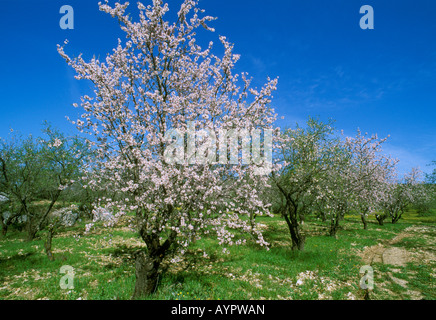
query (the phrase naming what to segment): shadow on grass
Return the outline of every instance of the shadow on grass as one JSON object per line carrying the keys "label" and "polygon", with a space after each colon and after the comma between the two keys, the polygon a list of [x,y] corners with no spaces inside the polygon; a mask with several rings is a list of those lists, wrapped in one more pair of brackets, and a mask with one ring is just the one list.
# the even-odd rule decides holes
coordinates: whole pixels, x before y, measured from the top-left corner
{"label": "shadow on grass", "polygon": [[123,244],[113,248],[109,248],[107,251],[108,253],[113,255],[114,257],[118,257],[122,258],[123,262],[133,262],[135,259],[135,254],[140,250],[142,250],[137,247],[133,247],[129,246]]}
{"label": "shadow on grass", "polygon": [[2,267],[6,264],[14,265],[18,263],[21,263],[25,261],[28,262],[29,258],[30,257],[35,255],[35,253],[33,252],[27,252],[29,253],[20,254],[16,254],[5,259],[6,258],[0,258],[0,267]]}

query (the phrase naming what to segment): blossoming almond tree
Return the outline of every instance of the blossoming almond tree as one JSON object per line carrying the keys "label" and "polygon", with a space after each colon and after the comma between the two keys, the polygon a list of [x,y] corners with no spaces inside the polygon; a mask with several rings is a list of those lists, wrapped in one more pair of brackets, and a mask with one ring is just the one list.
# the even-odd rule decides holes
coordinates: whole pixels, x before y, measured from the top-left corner
{"label": "blossoming almond tree", "polygon": [[386,197],[383,199],[382,204],[383,213],[378,215],[377,219],[382,226],[384,220],[389,216],[394,225],[402,216],[407,207],[418,199],[422,198],[425,199],[429,197],[424,183],[420,180],[423,172],[417,168],[412,168],[410,172],[406,173],[401,179],[391,180],[386,182],[385,187]]}
{"label": "blossoming almond tree", "polygon": [[332,154],[331,161],[325,163],[324,173],[320,182],[319,188],[321,191],[316,198],[316,204],[317,210],[321,211],[330,221],[330,227],[329,232],[330,236],[336,236],[340,221],[344,218],[344,215],[351,209],[351,201],[353,194],[350,186],[349,173],[350,163],[352,156],[349,150],[341,139],[336,138],[332,141],[331,146]]}
{"label": "blossoming almond tree", "polygon": [[319,205],[323,211],[327,213],[330,218],[330,236],[336,236],[340,221],[353,209],[357,211],[360,215],[365,229],[367,228],[367,216],[375,210],[385,196],[383,185],[391,173],[396,163],[396,161],[383,154],[381,147],[387,138],[379,139],[377,135],[368,136],[357,129],[356,137],[346,137],[337,141],[336,151],[336,160],[331,162],[332,165],[325,176],[324,194],[320,197]]}
{"label": "blossoming almond tree", "polygon": [[[76,78],[90,80],[95,86],[94,96],[83,96],[81,106],[85,111],[76,123],[79,130],[94,135],[90,142],[97,155],[97,161],[87,182],[88,186],[95,189],[103,188],[117,193],[115,197],[104,199],[116,219],[131,211],[135,213],[137,230],[148,248],[136,256],[136,283],[133,298],[140,297],[155,292],[163,258],[182,256],[190,243],[200,238],[203,233],[215,232],[221,245],[241,244],[246,241],[231,231],[237,229],[255,236],[256,241],[263,246],[267,245],[256,225],[252,225],[243,215],[268,213],[268,209],[257,194],[257,186],[266,183],[266,175],[254,174],[262,164],[256,163],[217,164],[213,161],[192,161],[182,154],[168,154],[168,148],[175,143],[170,131],[175,128],[182,136],[182,144],[187,147],[187,133],[192,122],[196,130],[218,135],[221,130],[272,130],[276,115],[269,105],[278,80],[269,80],[260,90],[252,89],[246,74],[233,74],[233,68],[240,56],[233,54],[233,46],[222,36],[218,37],[225,51],[221,58],[213,53],[213,42],[203,49],[197,42],[197,33],[200,27],[213,31],[208,22],[215,20],[197,7],[197,1],[185,0],[173,20],[165,20],[169,7],[161,0],[153,0],[153,4],[148,6],[138,3],[139,21],[134,22],[126,11],[129,3],[111,5],[99,2],[100,10],[118,19],[127,41],[118,40],[118,46],[102,61],[95,58],[87,62],[80,56],[71,59],[64,51],[64,46],[58,46],[59,53],[77,72]],[[211,149],[206,148],[202,155],[214,159]],[[169,161],[173,157],[179,161]]]}
{"label": "blossoming almond tree", "polygon": [[335,140],[333,136],[333,129],[330,123],[324,123],[315,119],[309,118],[306,128],[298,126],[294,129],[289,129],[284,132],[282,140],[285,142],[280,145],[280,156],[275,159],[283,164],[280,169],[272,172],[272,180],[277,193],[284,200],[282,205],[281,212],[288,226],[292,241],[292,250],[304,250],[305,237],[301,224],[304,220],[304,216],[310,212],[317,200],[324,192],[322,183],[327,172],[332,167],[332,161],[336,161]]}
{"label": "blossoming almond tree", "polygon": [[351,207],[360,214],[364,229],[367,229],[367,218],[369,214],[373,213],[379,208],[382,201],[386,196],[385,193],[386,189],[382,186],[390,176],[395,168],[397,161],[382,153],[382,145],[388,138],[379,139],[377,135],[368,136],[357,129],[357,133],[355,137],[347,137],[344,142],[347,149],[350,153],[350,160],[347,166],[348,169],[346,174],[347,178],[346,183],[350,192],[350,199],[352,199]]}

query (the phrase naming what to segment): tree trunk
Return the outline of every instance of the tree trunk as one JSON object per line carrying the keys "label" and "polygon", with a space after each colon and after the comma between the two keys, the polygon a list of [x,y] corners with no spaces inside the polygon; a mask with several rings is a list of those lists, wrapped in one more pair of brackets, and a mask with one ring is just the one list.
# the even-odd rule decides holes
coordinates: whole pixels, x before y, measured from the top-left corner
{"label": "tree trunk", "polygon": [[251,212],[250,215],[250,225],[252,228],[253,230],[255,227],[255,222],[257,215],[256,213]]}
{"label": "tree trunk", "polygon": [[175,241],[177,233],[173,230],[166,241],[161,245],[159,237],[156,233],[152,235],[147,235],[143,226],[140,230],[140,234],[142,238],[147,245],[147,253],[140,251],[136,254],[135,263],[136,269],[135,273],[136,277],[135,290],[132,299],[136,299],[148,296],[156,291],[159,278],[160,265]]}
{"label": "tree trunk", "polygon": [[32,221],[29,217],[28,219],[29,219],[27,223],[27,241],[31,241],[36,237],[36,233],[38,232],[37,228],[33,226]]}
{"label": "tree trunk", "polygon": [[291,235],[292,243],[292,250],[295,250],[304,251],[305,237],[301,232],[297,219],[289,218],[289,216],[285,214],[284,217],[288,226]]}
{"label": "tree trunk", "polygon": [[322,222],[326,222],[327,221],[327,217],[325,213],[323,212],[319,213],[321,214],[321,218]]}
{"label": "tree trunk", "polygon": [[336,237],[337,229],[334,224],[333,221],[332,221],[329,232],[329,236],[334,237]]}
{"label": "tree trunk", "polygon": [[153,258],[148,256],[142,251],[136,254],[136,270],[135,272],[136,276],[136,280],[134,293],[132,298],[136,299],[147,296],[155,292],[158,282],[159,273],[158,273],[161,260],[159,257]]}
{"label": "tree trunk", "polygon": [[364,214],[361,214],[361,218],[364,228],[364,230],[367,230],[368,229],[367,224],[367,222],[366,218]]}
{"label": "tree trunk", "polygon": [[11,224],[14,219],[20,216],[21,212],[17,214],[11,214],[6,220],[6,221],[4,220],[3,213],[0,214],[0,223],[2,230],[2,236],[6,236],[8,229],[9,225]]}
{"label": "tree trunk", "polygon": [[304,217],[298,210],[298,202],[294,201],[289,193],[286,192],[276,180],[277,186],[281,192],[285,199],[285,206],[283,210],[282,215],[284,217],[289,229],[291,235],[292,243],[292,250],[300,250],[300,251],[304,250],[305,236],[301,232],[300,228],[299,221],[304,221]]}
{"label": "tree trunk", "polygon": [[398,212],[392,215],[392,224],[394,224],[398,222],[402,215],[402,212]]}
{"label": "tree trunk", "polygon": [[299,228],[298,226],[294,232],[294,235],[292,240],[293,242],[292,246],[292,250],[304,251],[305,240],[305,236],[302,235],[299,230]]}
{"label": "tree trunk", "polygon": [[2,231],[1,233],[3,237],[5,237],[7,233],[8,227],[7,223],[4,222],[2,214],[0,214],[0,223]]}
{"label": "tree trunk", "polygon": [[337,232],[339,225],[339,217],[334,217],[336,218],[332,218],[330,227],[330,231],[329,235],[333,237],[336,237]]}
{"label": "tree trunk", "polygon": [[38,232],[43,229],[44,225],[46,222],[48,216],[61,193],[61,190],[58,190],[54,196],[53,196],[50,204],[43,215],[38,218],[38,214],[37,213],[33,214],[30,214],[29,209],[28,211],[27,206],[24,207],[26,213],[28,217],[28,241],[32,241],[36,236],[37,232]]}
{"label": "tree trunk", "polygon": [[379,225],[383,226],[384,225],[384,221],[387,217],[387,214],[385,213],[381,214],[376,214],[375,216],[379,224]]}
{"label": "tree trunk", "polygon": [[51,250],[52,246],[52,241],[54,234],[54,232],[52,228],[51,227],[48,231],[47,238],[45,244],[45,248],[47,256],[50,261],[54,261],[54,257]]}

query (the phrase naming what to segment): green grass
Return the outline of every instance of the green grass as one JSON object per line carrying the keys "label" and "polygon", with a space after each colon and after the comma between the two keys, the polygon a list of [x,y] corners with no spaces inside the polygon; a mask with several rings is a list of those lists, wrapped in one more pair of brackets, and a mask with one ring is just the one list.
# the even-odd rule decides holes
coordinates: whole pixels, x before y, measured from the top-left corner
{"label": "green grass", "polygon": [[[417,225],[425,227],[422,238],[414,234],[404,237],[391,245],[411,251],[434,252],[433,240],[435,235],[434,216],[419,217],[411,210],[396,225],[386,221],[384,226],[379,226],[373,218],[369,221],[368,230],[363,230],[359,216],[347,216],[343,222],[336,238],[328,236],[328,224],[309,218],[304,225],[304,231],[307,235],[305,250],[301,252],[291,251],[289,231],[281,217],[259,217],[257,221],[265,225],[264,237],[272,245],[268,251],[250,242],[243,246],[229,247],[229,254],[224,254],[214,238],[206,238],[192,245],[181,263],[171,265],[161,274],[157,292],[146,299],[212,300],[283,299],[362,299],[364,293],[359,286],[361,275],[358,271],[365,263],[359,254],[367,248],[381,243],[385,245],[398,235]],[[55,261],[49,261],[44,250],[44,232],[32,242],[26,242],[24,233],[12,230],[0,242],[0,299],[87,299],[91,300],[130,299],[135,285],[135,275],[133,253],[144,246],[137,234],[124,227],[108,230],[99,227],[91,234],[83,235],[84,222],[57,235],[53,241]],[[375,272],[375,288],[371,294],[371,299],[412,299],[416,298],[435,299],[434,282],[434,260],[409,262],[405,268],[378,263],[372,265]],[[64,275],[59,272],[63,264],[74,267],[74,289],[61,289],[59,283]],[[208,257],[203,257],[203,251],[208,253]],[[406,287],[397,284],[407,282]]]}

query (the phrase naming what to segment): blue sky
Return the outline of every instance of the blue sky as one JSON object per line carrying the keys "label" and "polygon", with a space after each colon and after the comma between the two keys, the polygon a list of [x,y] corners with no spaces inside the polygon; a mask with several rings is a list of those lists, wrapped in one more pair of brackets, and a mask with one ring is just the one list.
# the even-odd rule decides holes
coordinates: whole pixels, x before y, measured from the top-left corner
{"label": "blue sky", "polygon": [[[335,119],[337,128],[352,136],[358,127],[365,132],[391,137],[385,145],[385,152],[400,159],[400,169],[403,173],[416,165],[428,173],[433,169],[425,165],[436,159],[436,1],[432,0],[304,0],[201,0],[200,4],[208,14],[219,18],[211,24],[217,32],[207,35],[217,44],[218,35],[224,35],[235,44],[235,53],[242,54],[236,71],[247,71],[254,79],[254,83],[261,87],[267,76],[279,78],[278,89],[275,93],[273,104],[278,114],[286,117],[278,123],[284,125],[304,122],[308,116],[318,116],[321,120]],[[42,122],[46,119],[66,132],[76,133],[74,128],[64,116],[77,117],[79,111],[71,106],[91,89],[88,84],[74,79],[74,72],[57,53],[56,46],[68,38],[67,54],[76,55],[83,52],[85,57],[104,56],[117,44],[117,37],[124,37],[116,21],[108,15],[98,10],[97,0],[0,0],[0,75],[0,137],[6,137],[10,128],[25,134],[39,134]],[[362,5],[371,5],[374,9],[374,30],[362,30],[358,24],[362,15],[358,12]],[[74,10],[74,30],[63,30],[58,26],[62,15],[58,12],[62,5],[71,5]],[[169,0],[170,9],[177,11],[180,0]]]}

